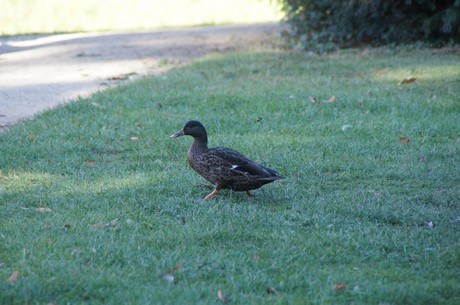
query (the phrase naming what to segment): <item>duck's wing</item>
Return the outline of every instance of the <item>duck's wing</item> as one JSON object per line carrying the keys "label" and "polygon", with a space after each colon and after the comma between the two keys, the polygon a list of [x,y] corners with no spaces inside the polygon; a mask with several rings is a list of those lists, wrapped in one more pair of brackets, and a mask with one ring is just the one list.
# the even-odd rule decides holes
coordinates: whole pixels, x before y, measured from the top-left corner
{"label": "duck's wing", "polygon": [[238,171],[250,176],[267,177],[278,176],[277,172],[269,168],[262,166],[258,164],[239,152],[235,150],[229,148],[223,147],[216,147],[208,150],[207,154],[211,155],[213,159],[215,159],[218,165],[224,167],[228,170],[238,172]]}

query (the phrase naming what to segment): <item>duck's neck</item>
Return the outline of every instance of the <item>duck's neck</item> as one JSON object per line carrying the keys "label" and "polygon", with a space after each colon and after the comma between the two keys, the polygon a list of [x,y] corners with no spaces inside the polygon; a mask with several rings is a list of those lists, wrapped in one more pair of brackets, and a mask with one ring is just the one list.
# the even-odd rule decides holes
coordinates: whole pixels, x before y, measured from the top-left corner
{"label": "duck's neck", "polygon": [[190,148],[190,150],[198,154],[204,152],[208,149],[208,146],[207,135],[205,134],[199,137],[195,137],[192,145]]}

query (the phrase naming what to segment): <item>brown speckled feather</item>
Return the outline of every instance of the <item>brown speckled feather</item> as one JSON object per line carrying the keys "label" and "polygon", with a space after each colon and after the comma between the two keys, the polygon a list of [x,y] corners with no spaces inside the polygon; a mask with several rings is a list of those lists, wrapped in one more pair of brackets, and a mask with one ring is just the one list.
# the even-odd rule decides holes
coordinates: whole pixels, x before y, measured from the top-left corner
{"label": "brown speckled feather", "polygon": [[263,185],[284,178],[280,176],[275,171],[257,164],[240,153],[232,149],[223,147],[215,147],[199,154],[193,154],[194,149],[190,149],[189,156],[189,162],[193,169],[210,182],[215,185],[217,189],[231,189],[235,191],[247,191],[259,188]]}

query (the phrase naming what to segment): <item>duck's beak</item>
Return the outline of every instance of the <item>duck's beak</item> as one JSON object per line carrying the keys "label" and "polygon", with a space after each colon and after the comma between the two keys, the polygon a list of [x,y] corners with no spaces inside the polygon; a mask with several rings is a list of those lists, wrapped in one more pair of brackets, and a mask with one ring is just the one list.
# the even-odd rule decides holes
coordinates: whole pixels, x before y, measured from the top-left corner
{"label": "duck's beak", "polygon": [[177,131],[177,132],[170,136],[170,138],[176,138],[184,135],[184,132],[182,128],[181,130]]}

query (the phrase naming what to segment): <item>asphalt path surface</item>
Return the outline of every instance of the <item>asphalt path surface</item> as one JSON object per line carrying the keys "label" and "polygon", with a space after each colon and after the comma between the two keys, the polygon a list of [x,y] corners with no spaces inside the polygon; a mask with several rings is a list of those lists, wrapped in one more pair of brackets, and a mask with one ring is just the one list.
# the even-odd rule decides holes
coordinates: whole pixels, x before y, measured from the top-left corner
{"label": "asphalt path surface", "polygon": [[198,58],[214,52],[226,52],[236,50],[248,50],[274,36],[279,30],[279,24],[261,24],[259,25],[241,25],[127,32],[82,33],[55,35],[36,35],[0,37],[0,127],[5,127],[24,119],[80,97],[86,97],[96,92],[142,76],[159,74],[174,66],[189,64]]}

